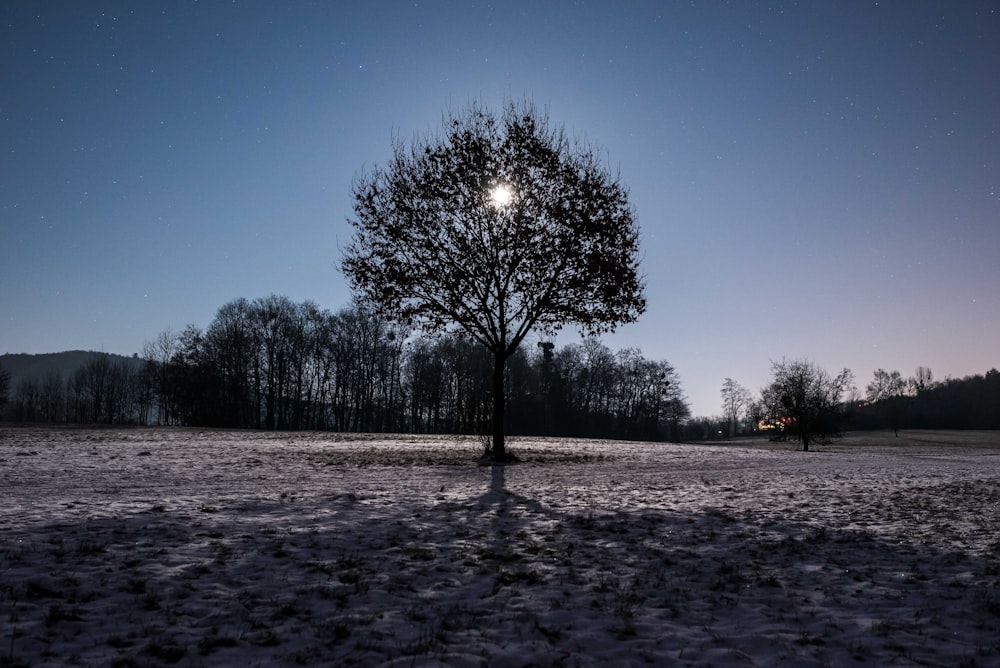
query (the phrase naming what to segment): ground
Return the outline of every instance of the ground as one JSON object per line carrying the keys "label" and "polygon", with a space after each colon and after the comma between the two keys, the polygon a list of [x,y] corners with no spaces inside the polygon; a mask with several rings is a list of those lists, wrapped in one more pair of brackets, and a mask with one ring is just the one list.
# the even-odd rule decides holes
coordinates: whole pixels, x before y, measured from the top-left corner
{"label": "ground", "polygon": [[478,467],[479,442],[448,437],[285,434],[233,431],[1,428],[0,433],[0,666],[294,665],[429,666],[818,666],[873,665],[985,666],[1000,664],[1000,434],[985,432],[912,432],[854,435],[810,453],[754,441],[707,446],[533,439],[516,439],[511,445],[522,464]]}

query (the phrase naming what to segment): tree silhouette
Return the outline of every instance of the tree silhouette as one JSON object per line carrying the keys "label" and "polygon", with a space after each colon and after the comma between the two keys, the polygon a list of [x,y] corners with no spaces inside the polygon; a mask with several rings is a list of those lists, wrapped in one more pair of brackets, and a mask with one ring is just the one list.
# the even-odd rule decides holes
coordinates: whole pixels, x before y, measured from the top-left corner
{"label": "tree silhouette", "polygon": [[0,417],[2,417],[2,411],[8,402],[10,379],[10,374],[0,365]]}
{"label": "tree silhouette", "polygon": [[913,392],[918,395],[933,387],[933,373],[929,367],[922,366],[918,366],[915,372],[915,376],[909,379],[908,383]]}
{"label": "tree silhouette", "polygon": [[751,401],[750,391],[731,378],[726,377],[721,390],[723,414],[726,420],[728,433],[730,437],[737,433],[740,418],[747,410]]}
{"label": "tree silhouette", "polygon": [[808,360],[783,361],[772,363],[773,381],[761,391],[765,420],[775,425],[780,424],[784,432],[792,434],[802,443],[804,451],[809,451],[809,443],[836,432],[835,422],[843,397],[853,384],[853,375],[847,368],[833,378],[824,370]]}
{"label": "tree silhouette", "polygon": [[907,383],[902,377],[899,371],[888,372],[880,368],[874,371],[873,381],[866,386],[866,399],[870,404],[874,404],[880,413],[884,413],[897,438],[902,408],[902,400],[907,388]]}
{"label": "tree silhouette", "polygon": [[414,140],[408,149],[401,140],[394,140],[394,156],[387,166],[363,173],[354,184],[354,236],[344,253],[342,268],[359,300],[387,317],[411,323],[428,331],[460,330],[487,348],[492,355],[492,456],[497,462],[507,459],[504,441],[504,374],[506,362],[533,328],[550,334],[566,324],[576,324],[585,334],[595,334],[635,320],[645,309],[644,284],[639,272],[639,234],[625,188],[603,165],[593,148],[571,139],[530,103],[507,101],[500,115],[475,102],[461,113],[446,115],[440,135]]}

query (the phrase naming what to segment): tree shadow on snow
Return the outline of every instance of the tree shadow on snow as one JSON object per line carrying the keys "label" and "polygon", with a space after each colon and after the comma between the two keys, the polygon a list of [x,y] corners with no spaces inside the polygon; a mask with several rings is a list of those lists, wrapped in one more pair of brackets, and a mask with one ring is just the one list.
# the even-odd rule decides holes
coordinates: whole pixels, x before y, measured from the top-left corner
{"label": "tree shadow on snow", "polygon": [[508,489],[506,466],[492,466],[482,494],[465,499],[435,496],[430,486],[422,500],[380,504],[349,492],[323,496],[157,506],[116,517],[81,516],[23,529],[0,548],[0,603],[9,608],[11,660],[30,664],[57,645],[81,661],[153,663],[241,651],[283,662],[375,663],[404,657],[442,656],[463,646],[485,659],[504,653],[542,663],[582,656],[601,641],[584,639],[603,632],[622,655],[685,664],[716,656],[839,664],[883,659],[948,663],[980,656],[993,661],[999,655],[1000,597],[992,586],[998,573],[994,554],[917,542],[853,529],[765,518],[755,512],[708,508],[692,512],[652,507],[556,508]]}

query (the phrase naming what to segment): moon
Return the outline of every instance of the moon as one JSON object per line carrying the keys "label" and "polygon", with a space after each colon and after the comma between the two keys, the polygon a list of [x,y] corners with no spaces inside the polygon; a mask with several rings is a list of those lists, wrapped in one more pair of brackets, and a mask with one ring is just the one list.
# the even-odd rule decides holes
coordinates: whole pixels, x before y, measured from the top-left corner
{"label": "moon", "polygon": [[513,198],[513,193],[508,185],[498,184],[489,193],[490,200],[494,207],[500,208],[509,204]]}

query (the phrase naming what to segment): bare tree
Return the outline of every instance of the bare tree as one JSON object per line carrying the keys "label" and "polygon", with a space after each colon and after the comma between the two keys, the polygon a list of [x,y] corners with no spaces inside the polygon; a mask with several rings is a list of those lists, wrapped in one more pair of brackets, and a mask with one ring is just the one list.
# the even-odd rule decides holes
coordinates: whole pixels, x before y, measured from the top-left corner
{"label": "bare tree", "polygon": [[896,437],[898,433],[901,405],[899,400],[905,395],[907,388],[907,382],[902,377],[899,371],[888,372],[880,367],[874,373],[873,381],[866,386],[866,398],[869,403],[875,404],[877,409],[887,417]]}
{"label": "bare tree", "polygon": [[65,420],[65,409],[66,385],[61,373],[57,371],[49,371],[42,379],[39,385],[39,401],[41,412],[39,419],[49,422],[60,422]]}
{"label": "bare tree", "polygon": [[930,389],[933,385],[933,375],[930,367],[918,366],[915,372],[915,376],[908,379],[908,385],[914,394],[919,395],[926,390]]}
{"label": "bare tree", "polygon": [[772,364],[773,381],[762,392],[762,403],[766,420],[775,425],[781,425],[785,432],[793,435],[802,443],[804,451],[809,451],[809,443],[834,433],[836,428],[835,421],[842,399],[853,383],[853,374],[846,368],[834,378],[815,364],[807,360],[783,361]]}
{"label": "bare tree", "polygon": [[669,363],[646,359],[637,348],[627,348],[619,351],[615,357],[614,385],[610,389],[612,404],[611,413],[615,416],[613,436],[634,439],[671,439],[676,435],[680,422],[689,417],[689,410],[684,399],[677,373]]}
{"label": "bare tree", "polygon": [[146,370],[147,382],[151,383],[153,393],[156,399],[155,413],[156,417],[156,424],[163,425],[174,424],[175,417],[172,413],[170,401],[171,363],[178,350],[178,336],[169,327],[160,333],[151,341],[147,341],[143,347],[142,356],[146,363]]}
{"label": "bare tree", "polygon": [[722,409],[727,422],[730,437],[736,433],[736,427],[740,419],[748,410],[751,400],[750,392],[738,383],[728,377],[724,381],[721,391],[721,395],[723,400]]}
{"label": "bare tree", "polygon": [[10,380],[10,374],[0,365],[0,420],[3,417],[2,412],[9,400]]}
{"label": "bare tree", "polygon": [[497,462],[507,459],[504,441],[505,364],[532,328],[552,333],[566,324],[576,324],[586,333],[610,332],[618,325],[636,320],[645,309],[644,286],[639,271],[639,234],[624,185],[604,167],[593,148],[574,141],[528,103],[507,102],[499,115],[476,103],[462,113],[446,116],[440,136],[414,140],[410,149],[396,139],[393,158],[386,168],[364,173],[354,184],[354,236],[346,250],[341,266],[360,300],[388,318],[410,322],[430,332],[457,329],[486,347],[493,356],[492,456]]}
{"label": "bare tree", "polygon": [[34,378],[22,378],[18,382],[15,388],[13,403],[13,416],[16,421],[25,422],[34,422],[39,420],[40,407],[39,406],[39,382]]}

